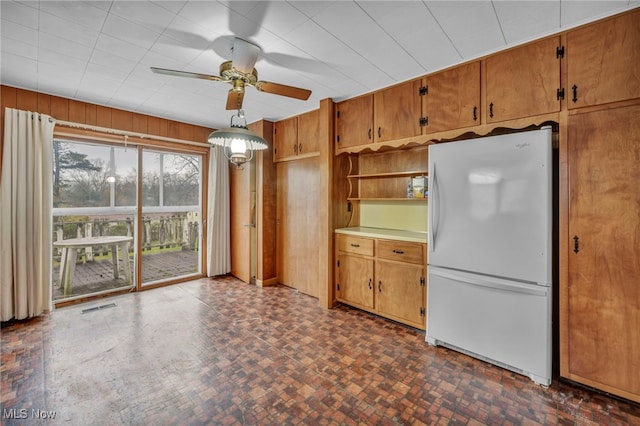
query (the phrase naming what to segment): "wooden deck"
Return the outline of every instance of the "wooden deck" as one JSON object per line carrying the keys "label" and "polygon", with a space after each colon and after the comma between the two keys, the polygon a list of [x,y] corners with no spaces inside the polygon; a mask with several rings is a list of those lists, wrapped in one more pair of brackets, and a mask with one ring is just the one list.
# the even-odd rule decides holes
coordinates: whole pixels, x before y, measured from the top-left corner
{"label": "wooden deck", "polygon": [[[122,272],[119,279],[113,279],[113,266],[111,258],[102,260],[82,262],[77,262],[72,285],[72,294],[65,297],[75,297],[110,290],[122,289],[128,286],[124,279]],[[154,254],[143,254],[143,267],[142,274],[144,283],[186,275],[198,273],[198,259],[201,253],[187,250]],[[59,265],[53,265],[53,300],[60,300],[64,299],[63,289],[59,289]],[[119,265],[120,271],[124,268]]]}

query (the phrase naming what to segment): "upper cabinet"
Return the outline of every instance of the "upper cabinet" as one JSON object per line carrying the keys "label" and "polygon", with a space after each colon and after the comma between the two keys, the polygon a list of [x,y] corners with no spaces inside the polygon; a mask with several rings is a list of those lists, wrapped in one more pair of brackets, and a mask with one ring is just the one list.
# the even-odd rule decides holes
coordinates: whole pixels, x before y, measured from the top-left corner
{"label": "upper cabinet", "polygon": [[297,152],[298,138],[298,116],[288,118],[274,123],[274,132],[273,136],[274,152],[274,160],[276,161],[295,156]]}
{"label": "upper cabinet", "polygon": [[480,62],[476,61],[431,75],[426,77],[426,85],[423,92],[424,133],[432,133],[477,125],[480,124]]}
{"label": "upper cabinet", "polygon": [[486,102],[484,110],[487,123],[491,123],[560,111],[561,88],[560,83],[560,60],[562,56],[560,45],[560,37],[556,36],[532,43],[491,56],[486,59]]}
{"label": "upper cabinet", "polygon": [[320,134],[320,119],[319,110],[314,110],[303,114],[279,121],[274,123],[274,132],[273,136],[274,144],[274,162],[292,160],[298,158],[319,155],[318,146]]}
{"label": "upper cabinet", "polygon": [[416,136],[421,134],[421,122],[422,112],[421,89],[423,85],[422,79],[416,79],[375,92],[373,109],[374,113],[374,127],[373,142],[382,142]]}
{"label": "upper cabinet", "polygon": [[298,116],[298,147],[297,154],[301,155],[309,153],[317,153],[319,148],[320,130],[320,110],[314,110]]}
{"label": "upper cabinet", "polygon": [[567,53],[568,71],[567,103],[569,109],[631,99],[640,97],[640,9],[633,12],[567,32]]}
{"label": "upper cabinet", "polygon": [[362,145],[373,142],[373,94],[369,94],[337,103],[335,109],[335,132],[336,148],[340,149],[345,148]]}

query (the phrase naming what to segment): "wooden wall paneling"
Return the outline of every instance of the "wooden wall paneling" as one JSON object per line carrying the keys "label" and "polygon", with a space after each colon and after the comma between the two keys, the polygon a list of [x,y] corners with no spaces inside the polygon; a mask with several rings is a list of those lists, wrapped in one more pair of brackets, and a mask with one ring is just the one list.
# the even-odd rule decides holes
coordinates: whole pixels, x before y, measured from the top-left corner
{"label": "wooden wall paneling", "polygon": [[159,118],[158,121],[158,126],[156,135],[165,137],[169,137],[169,133],[168,128],[169,120],[163,118]]}
{"label": "wooden wall paneling", "polygon": [[68,121],[79,123],[86,123],[86,103],[75,100],[69,100],[69,106]]}
{"label": "wooden wall paneling", "polygon": [[2,85],[0,88],[0,102],[1,106],[0,117],[0,171],[1,173],[2,165],[3,140],[4,134],[4,124],[5,108],[16,108],[17,104],[17,89],[7,86]]}
{"label": "wooden wall paneling", "polygon": [[166,136],[172,138],[179,138],[180,136],[180,123],[177,122],[172,120],[166,120],[167,124],[167,132]]}
{"label": "wooden wall paneling", "polygon": [[55,96],[51,96],[50,104],[51,106],[51,115],[54,119],[58,120],[67,121],[69,120],[69,101],[68,99]]}
{"label": "wooden wall paneling", "polygon": [[178,123],[178,139],[193,141],[194,139],[194,126],[190,124],[186,123]]}
{"label": "wooden wall paneling", "polygon": [[154,135],[159,135],[160,118],[152,116],[148,116],[147,121],[147,130],[149,134]]}
{"label": "wooden wall paneling", "polygon": [[96,125],[100,127],[111,128],[112,126],[112,109],[104,106],[97,105]]}
{"label": "wooden wall paneling", "polygon": [[36,112],[38,107],[37,93],[30,91],[21,89],[17,89],[17,109],[27,111]]}
{"label": "wooden wall paneling", "polygon": [[251,229],[249,226],[252,222],[252,184],[251,179],[252,171],[255,167],[255,159],[247,163],[240,169],[233,166],[228,167],[229,171],[230,191],[230,222],[231,274],[238,278],[246,283],[250,283],[252,264],[258,259],[252,259],[251,240]]}
{"label": "wooden wall paneling", "polygon": [[90,125],[97,125],[97,105],[93,104],[86,103],[85,106],[85,124]]}
{"label": "wooden wall paneling", "polygon": [[132,131],[147,134],[148,132],[148,116],[143,114],[133,113],[132,122]]}
{"label": "wooden wall paneling", "polygon": [[38,101],[37,112],[49,115],[51,114],[51,96],[46,94],[38,93],[37,95]]}
{"label": "wooden wall paneling", "polygon": [[320,101],[319,115],[318,144],[319,155],[318,159],[319,167],[319,198],[317,224],[318,228],[317,243],[319,248],[318,259],[319,264],[318,273],[318,301],[320,306],[328,308],[333,307],[335,298],[334,293],[334,275],[333,271],[334,247],[333,239],[335,226],[333,221],[334,217],[333,193],[334,159],[335,103],[330,99],[325,99]]}
{"label": "wooden wall paneling", "polygon": [[207,143],[208,141],[208,137],[212,130],[204,127],[199,126],[195,126],[197,127],[194,127],[193,136],[193,140],[197,142]]}
{"label": "wooden wall paneling", "polygon": [[127,131],[133,131],[133,113],[131,112],[118,109],[111,109],[111,127],[115,129]]}

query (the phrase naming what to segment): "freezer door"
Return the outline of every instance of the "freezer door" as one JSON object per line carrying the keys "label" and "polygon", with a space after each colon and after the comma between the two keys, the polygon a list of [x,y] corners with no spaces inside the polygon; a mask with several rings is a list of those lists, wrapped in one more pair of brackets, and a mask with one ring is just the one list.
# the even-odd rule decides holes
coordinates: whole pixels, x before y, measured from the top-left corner
{"label": "freezer door", "polygon": [[429,264],[550,285],[551,279],[552,179],[551,128],[506,135],[433,145],[429,146]]}
{"label": "freezer door", "polygon": [[543,385],[550,385],[551,378],[551,288],[488,277],[431,267],[428,273],[427,343],[447,345],[479,358],[524,374]]}

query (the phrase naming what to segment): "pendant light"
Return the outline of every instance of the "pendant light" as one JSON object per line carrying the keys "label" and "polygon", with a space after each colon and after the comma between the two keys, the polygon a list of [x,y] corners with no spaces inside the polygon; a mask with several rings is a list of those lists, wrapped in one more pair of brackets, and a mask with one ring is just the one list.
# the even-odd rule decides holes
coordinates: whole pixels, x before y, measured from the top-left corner
{"label": "pendant light", "polygon": [[[212,145],[224,146],[224,154],[227,159],[238,168],[241,168],[243,164],[253,158],[253,151],[258,150],[263,150],[268,148],[267,142],[264,139],[252,132],[247,128],[246,121],[243,110],[239,109],[237,114],[231,117],[230,127],[212,132],[208,138],[208,142]],[[234,118],[236,118],[242,123],[234,122]]]}

